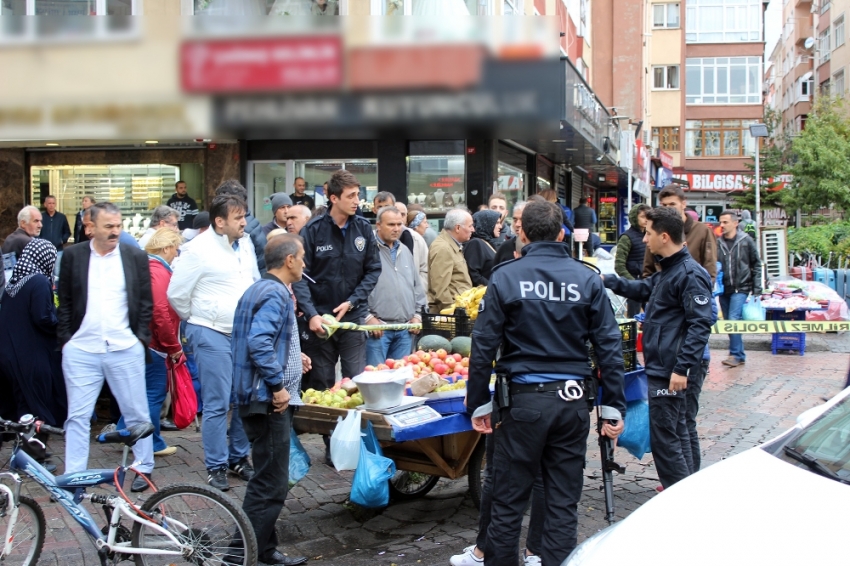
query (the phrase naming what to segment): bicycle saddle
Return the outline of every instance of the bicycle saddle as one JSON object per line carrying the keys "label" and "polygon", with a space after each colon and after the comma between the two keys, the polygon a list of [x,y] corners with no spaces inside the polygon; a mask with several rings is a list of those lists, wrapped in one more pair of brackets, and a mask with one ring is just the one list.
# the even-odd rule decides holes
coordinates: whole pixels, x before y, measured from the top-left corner
{"label": "bicycle saddle", "polygon": [[151,435],[154,431],[154,426],[150,423],[141,423],[131,427],[103,434],[97,435],[97,441],[101,443],[113,443],[124,444],[130,447],[134,446],[137,441]]}

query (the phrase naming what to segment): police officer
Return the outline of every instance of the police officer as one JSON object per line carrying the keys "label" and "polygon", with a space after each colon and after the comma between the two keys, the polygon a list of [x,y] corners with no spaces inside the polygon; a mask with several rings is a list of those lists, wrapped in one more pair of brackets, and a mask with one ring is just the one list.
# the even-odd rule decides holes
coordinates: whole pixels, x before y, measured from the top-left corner
{"label": "police officer", "polygon": [[688,476],[694,469],[690,436],[686,421],[687,404],[685,391],[689,385],[689,376],[700,370],[703,352],[709,337],[713,320],[711,282],[708,272],[692,258],[684,244],[684,223],[678,209],[661,207],[648,210],[645,240],[647,247],[658,260],[661,270],[642,280],[631,281],[621,278],[605,277],[604,284],[620,296],[647,303],[643,332],[644,358],[649,390],[650,438],[655,466],[662,485],[665,489]]}
{"label": "police officer", "polygon": [[[562,210],[550,202],[529,202],[522,214],[522,235],[527,243],[520,258],[495,267],[473,331],[467,402],[475,431],[494,434],[493,485],[491,520],[484,550],[485,566],[516,566],[518,558],[518,543],[522,520],[536,474],[542,470],[546,504],[541,555],[543,566],[559,566],[576,545],[577,507],[581,494],[590,418],[583,385],[592,374],[586,345],[589,338],[597,353],[603,381],[602,409],[603,433],[613,439],[622,432],[625,409],[620,331],[601,280],[594,272],[570,258],[568,249],[563,243]],[[493,361],[500,346],[502,353],[496,368],[498,377],[496,395],[491,407],[489,385]]]}

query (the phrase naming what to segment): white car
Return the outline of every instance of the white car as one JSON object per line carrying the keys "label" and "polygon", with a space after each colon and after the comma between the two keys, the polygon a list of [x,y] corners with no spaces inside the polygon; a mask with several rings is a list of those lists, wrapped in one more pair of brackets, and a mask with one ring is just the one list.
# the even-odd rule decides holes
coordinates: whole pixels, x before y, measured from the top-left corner
{"label": "white car", "polygon": [[807,411],[797,418],[797,425],[771,441],[708,467],[663,491],[623,520],[587,539],[574,550],[561,566],[682,566],[762,566],[850,564],[850,391],[849,387],[828,402]]}

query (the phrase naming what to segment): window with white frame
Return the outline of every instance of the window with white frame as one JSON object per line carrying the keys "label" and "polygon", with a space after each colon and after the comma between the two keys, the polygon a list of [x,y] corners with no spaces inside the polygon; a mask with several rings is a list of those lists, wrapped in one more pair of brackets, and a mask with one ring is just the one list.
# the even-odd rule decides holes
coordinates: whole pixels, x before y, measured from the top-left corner
{"label": "window with white frame", "polygon": [[828,0],[821,0],[820,11],[821,15],[826,13],[826,12],[830,10],[831,6],[831,2]]}
{"label": "window with white frame", "polygon": [[833,23],[833,33],[834,39],[833,44],[834,44],[833,48],[837,48],[841,46],[845,43],[844,22],[844,15],[839,16]]}
{"label": "window with white frame", "polygon": [[761,95],[761,75],[762,62],[760,57],[719,57],[717,58],[686,58],[686,104],[698,105],[707,104],[760,104],[762,100]]}
{"label": "window with white frame", "polygon": [[[0,43],[30,42],[106,40],[137,37],[138,32],[138,18],[131,17],[142,14],[141,0],[0,0]],[[88,16],[108,16],[98,18]],[[34,18],[26,16],[40,16]]]}
{"label": "window with white frame", "polygon": [[668,65],[664,66],[653,66],[653,89],[658,90],[677,90],[680,88],[679,71],[679,65]]}
{"label": "window with white frame", "polygon": [[[504,15],[523,15],[523,4],[522,0],[503,0],[503,11]],[[425,1],[430,1],[428,0],[422,0]]]}
{"label": "window with white frame", "polygon": [[830,83],[830,79],[826,79],[826,80],[820,83],[819,87],[820,95],[826,97],[830,96],[831,87]]}
{"label": "window with white frame", "polygon": [[845,95],[844,76],[844,70],[842,69],[833,75],[833,83],[832,94],[837,97],[841,98]]}
{"label": "window with white frame", "polygon": [[755,142],[749,131],[749,126],[758,122],[758,120],[687,120],[686,125],[686,157],[692,158],[711,157],[744,157],[755,154]]}
{"label": "window with white frame", "polygon": [[679,28],[680,24],[679,11],[680,7],[679,3],[652,4],[653,16],[653,28]]}
{"label": "window with white frame", "polygon": [[830,28],[826,27],[819,35],[818,41],[819,43],[818,50],[820,57],[819,65],[825,62],[830,60]]}
{"label": "window with white frame", "polygon": [[580,0],[580,29],[578,35],[584,38],[588,38],[588,24],[589,0]]}
{"label": "window with white frame", "polygon": [[689,0],[686,5],[686,43],[756,42],[762,41],[762,0]]}

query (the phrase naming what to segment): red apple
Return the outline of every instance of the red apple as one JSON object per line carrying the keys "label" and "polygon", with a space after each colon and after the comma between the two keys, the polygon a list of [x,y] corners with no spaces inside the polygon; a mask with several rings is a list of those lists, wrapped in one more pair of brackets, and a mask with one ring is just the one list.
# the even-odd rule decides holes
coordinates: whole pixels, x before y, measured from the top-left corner
{"label": "red apple", "polygon": [[436,358],[431,358],[428,363],[428,364],[431,368],[435,368],[436,366],[437,365],[441,363],[439,359],[435,357]]}
{"label": "red apple", "polygon": [[448,371],[448,366],[444,363],[437,363],[433,368],[435,372],[441,375],[446,375]]}
{"label": "red apple", "polygon": [[376,369],[380,371],[380,370],[384,370],[389,369],[387,365],[382,363],[377,366]]}
{"label": "red apple", "polygon": [[468,368],[466,367],[461,367],[459,371],[462,376],[467,377],[468,375]]}
{"label": "red apple", "polygon": [[376,370],[375,366],[371,365],[367,365],[366,367],[365,365],[365,371],[374,371]]}
{"label": "red apple", "polygon": [[448,354],[447,354],[446,350],[442,349],[438,349],[435,354],[441,360],[445,360]]}
{"label": "red apple", "polygon": [[420,360],[428,364],[432,357],[430,353],[423,353],[423,354],[419,356]]}
{"label": "red apple", "polygon": [[388,369],[394,369],[395,365],[395,360],[389,359],[384,362]]}
{"label": "red apple", "polygon": [[464,367],[468,367],[469,365],[469,359],[468,357],[464,357],[461,361],[461,365]]}
{"label": "red apple", "polygon": [[459,353],[454,353],[456,354],[452,354],[453,359],[457,362],[461,362],[463,358]]}
{"label": "red apple", "polygon": [[404,356],[402,359],[403,362],[407,363],[408,361],[410,356]]}
{"label": "red apple", "polygon": [[415,354],[416,355],[421,358],[425,353],[424,351],[420,349],[421,350],[416,351]]}
{"label": "red apple", "polygon": [[417,354],[413,354],[408,357],[408,361],[415,365],[419,363],[420,362],[420,358]]}
{"label": "red apple", "polygon": [[444,361],[444,362],[449,368],[453,368],[456,364],[457,363],[453,357],[449,356]]}

